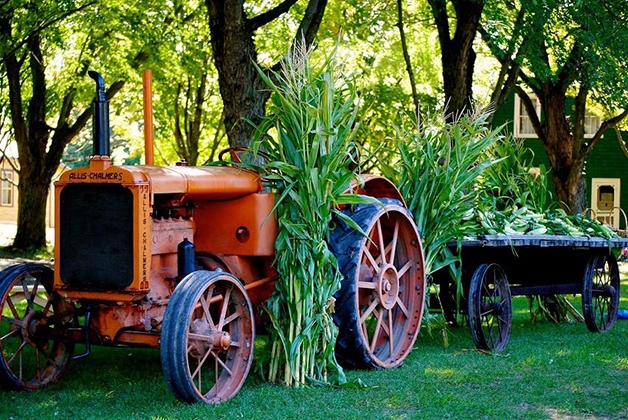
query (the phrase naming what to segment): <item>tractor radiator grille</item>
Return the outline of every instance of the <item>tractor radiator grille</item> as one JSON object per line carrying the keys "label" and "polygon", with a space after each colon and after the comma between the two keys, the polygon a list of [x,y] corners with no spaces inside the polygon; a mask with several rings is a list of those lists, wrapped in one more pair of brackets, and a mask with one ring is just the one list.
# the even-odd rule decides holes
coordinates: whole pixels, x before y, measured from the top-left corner
{"label": "tractor radiator grille", "polygon": [[133,282],[133,196],[131,191],[121,185],[113,184],[69,184],[62,189],[60,197],[60,275],[63,282],[69,287],[85,290],[122,290]]}

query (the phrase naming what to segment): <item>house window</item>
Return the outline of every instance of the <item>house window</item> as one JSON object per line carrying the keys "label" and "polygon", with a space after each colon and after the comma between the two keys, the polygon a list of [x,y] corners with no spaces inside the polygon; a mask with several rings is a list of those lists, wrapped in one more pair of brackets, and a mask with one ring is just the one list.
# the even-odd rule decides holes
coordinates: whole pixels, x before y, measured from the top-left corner
{"label": "house window", "polygon": [[1,193],[0,204],[3,206],[13,206],[13,189],[14,191],[13,178],[14,172],[11,170],[1,170],[1,180],[0,189]]}
{"label": "house window", "polygon": [[585,115],[584,122],[584,133],[585,138],[589,138],[593,137],[599,128],[601,124],[601,118],[597,116],[591,115]]}
{"label": "house window", "polygon": [[[523,103],[519,95],[515,95],[514,136],[520,138],[530,138],[537,137],[529,116]],[[529,96],[535,108],[537,116],[540,118],[541,110],[541,105],[536,95],[530,94]]]}

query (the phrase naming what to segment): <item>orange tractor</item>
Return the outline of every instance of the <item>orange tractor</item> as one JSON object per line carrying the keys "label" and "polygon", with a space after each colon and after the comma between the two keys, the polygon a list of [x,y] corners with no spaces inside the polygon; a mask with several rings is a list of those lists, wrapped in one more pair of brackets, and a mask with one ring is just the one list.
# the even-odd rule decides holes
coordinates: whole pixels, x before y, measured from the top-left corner
{"label": "orange tractor", "polygon": [[[0,382],[14,389],[36,389],[56,382],[72,360],[88,356],[92,345],[115,346],[145,346],[159,349],[165,379],[175,396],[183,401],[217,403],[236,395],[245,380],[252,364],[256,323],[256,308],[271,295],[277,275],[272,265],[277,226],[271,215],[275,195],[264,191],[259,173],[228,166],[192,167],[184,165],[171,166],[114,166],[109,156],[108,104],[104,95],[104,82],[97,73],[89,72],[96,82],[97,94],[94,104],[94,153],[87,167],[65,171],[55,186],[55,241],[54,270],[45,265],[28,263],[9,267],[0,273],[0,301],[2,316],[0,323]],[[350,367],[398,367],[410,352],[418,334],[424,307],[425,283],[421,242],[415,225],[395,187],[383,177],[367,176],[356,192],[380,198],[383,205],[360,205],[344,209],[367,233],[368,238],[340,222],[331,235],[331,246],[344,276],[333,316],[339,328],[336,351],[340,363]],[[85,346],[79,354],[73,354],[76,342]]]}

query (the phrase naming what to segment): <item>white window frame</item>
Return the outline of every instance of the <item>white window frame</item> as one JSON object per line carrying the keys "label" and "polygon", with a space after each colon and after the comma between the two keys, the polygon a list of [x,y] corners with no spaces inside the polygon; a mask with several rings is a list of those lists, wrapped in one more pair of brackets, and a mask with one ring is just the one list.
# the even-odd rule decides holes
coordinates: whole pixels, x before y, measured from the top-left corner
{"label": "white window frame", "polygon": [[[522,120],[526,118],[529,122],[529,118],[520,96],[516,93],[515,97],[514,112],[514,136],[517,138],[536,138],[537,135],[530,122],[528,130],[522,130]],[[584,124],[585,138],[592,138],[595,134],[601,125],[602,121],[601,117],[591,114],[586,114],[585,117]],[[535,94],[529,94],[530,99],[532,100],[536,110],[537,117],[540,118],[541,112],[541,106],[540,102]]]}
{"label": "white window frame", "polygon": [[13,182],[14,178],[14,171],[12,170],[2,169],[1,173],[0,192],[0,206],[12,207],[14,204],[14,186]]}
{"label": "white window frame", "polygon": [[[514,113],[514,136],[517,138],[536,138],[538,137],[530,122],[529,127],[531,130],[522,130],[522,125],[521,123],[523,119],[527,119],[529,122],[529,117],[527,113],[524,105],[519,95],[517,93],[515,96]],[[537,117],[540,118],[541,112],[541,105],[536,95],[532,94],[529,94],[530,99],[532,100],[536,110]]]}
{"label": "white window frame", "polygon": [[595,134],[601,125],[601,117],[591,114],[586,114],[584,120],[584,138],[592,138]]}

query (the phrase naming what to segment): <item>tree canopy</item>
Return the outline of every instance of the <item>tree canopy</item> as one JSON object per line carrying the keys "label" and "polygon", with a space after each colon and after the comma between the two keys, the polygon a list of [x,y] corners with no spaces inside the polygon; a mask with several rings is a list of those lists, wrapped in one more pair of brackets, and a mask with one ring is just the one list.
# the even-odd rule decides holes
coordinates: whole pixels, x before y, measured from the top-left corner
{"label": "tree canopy", "polygon": [[[141,71],[149,67],[153,72],[156,149],[156,162],[170,164],[182,158],[192,164],[204,164],[216,158],[217,151],[227,146],[247,146],[252,136],[252,125],[263,118],[269,94],[257,69],[275,71],[291,45],[302,41],[322,51],[337,47],[347,72],[354,74],[361,104],[357,141],[362,149],[362,170],[373,170],[389,158],[398,117],[446,107],[452,117],[483,102],[473,94],[478,83],[495,91],[490,101],[498,107],[515,88],[529,108],[531,94],[539,98],[543,112],[532,120],[551,161],[558,198],[574,211],[582,207],[582,173],[587,155],[602,138],[603,131],[619,123],[627,115],[628,19],[623,1],[583,2],[516,0],[398,1],[393,5],[362,0],[291,0],[273,1],[155,0],[133,3],[111,0],[56,1],[0,0],[0,139],[14,139],[19,152],[20,195],[17,247],[44,246],[45,199],[53,175],[60,163],[83,159],[92,152],[86,127],[90,124],[93,82],[84,75],[89,68],[104,74],[108,98],[112,99],[112,145],[117,163],[141,162]],[[584,133],[584,118],[594,106],[605,116],[598,133]],[[500,66],[489,77],[476,71],[479,63],[496,58]],[[573,97],[576,105],[570,110],[568,98]]]}
{"label": "tree canopy", "polygon": [[[546,1],[540,8],[538,2],[525,0],[515,3],[492,3],[483,27],[483,37],[502,64],[504,74],[518,74],[517,92],[521,97],[536,133],[548,154],[558,200],[573,214],[586,208],[583,172],[586,158],[602,137],[607,128],[617,126],[628,114],[628,38],[625,2],[610,0],[602,2],[578,2]],[[585,116],[593,103],[604,109],[604,121],[595,132],[585,134]],[[530,96],[535,94],[541,105],[541,115],[537,114]],[[573,109],[568,108],[568,97],[575,98]]]}

